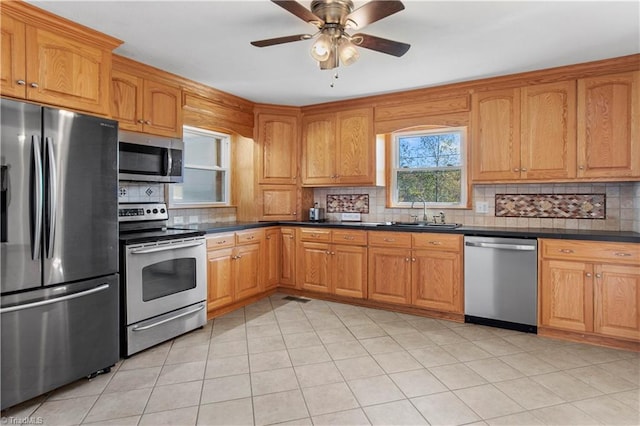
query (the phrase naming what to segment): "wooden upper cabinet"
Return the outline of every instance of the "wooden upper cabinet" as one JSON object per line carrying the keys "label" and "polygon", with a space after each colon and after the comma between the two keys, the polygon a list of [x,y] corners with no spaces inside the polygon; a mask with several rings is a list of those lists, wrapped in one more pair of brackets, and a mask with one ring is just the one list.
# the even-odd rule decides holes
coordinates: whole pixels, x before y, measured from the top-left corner
{"label": "wooden upper cabinet", "polygon": [[297,212],[298,198],[298,187],[295,185],[259,185],[260,198],[262,202],[262,215],[261,220],[296,220],[298,216]]}
{"label": "wooden upper cabinet", "polygon": [[0,15],[1,21],[1,39],[0,78],[0,90],[2,95],[22,98],[26,98],[26,61],[25,56],[26,32],[24,23],[5,14]]}
{"label": "wooden upper cabinet", "polygon": [[334,113],[306,115],[303,119],[303,141],[302,184],[308,186],[375,185],[377,177],[376,172],[376,142],[373,126],[373,108],[362,108]]}
{"label": "wooden upper cabinet", "polygon": [[142,117],[143,102],[142,101],[143,95],[142,91],[143,85],[143,79],[137,75],[114,69],[112,70],[111,93],[111,112],[113,117],[119,121],[119,127],[123,129],[143,132],[144,121]]}
{"label": "wooden upper cabinet", "polygon": [[259,114],[258,119],[258,139],[260,147],[259,170],[259,177],[260,183],[269,184],[293,184],[297,183],[298,167],[298,118],[294,116],[267,114]]}
{"label": "wooden upper cabinet", "polygon": [[574,80],[564,82],[523,87],[521,91],[521,133],[520,178],[541,180],[574,178],[576,174],[576,84]]}
{"label": "wooden upper cabinet", "polygon": [[640,71],[582,79],[578,80],[578,177],[596,178],[636,177],[640,175],[640,109]]}
{"label": "wooden upper cabinet", "polygon": [[470,159],[471,157],[472,177],[473,181],[490,181],[511,180],[520,178],[520,89],[509,89],[474,94],[472,98],[472,135]]}

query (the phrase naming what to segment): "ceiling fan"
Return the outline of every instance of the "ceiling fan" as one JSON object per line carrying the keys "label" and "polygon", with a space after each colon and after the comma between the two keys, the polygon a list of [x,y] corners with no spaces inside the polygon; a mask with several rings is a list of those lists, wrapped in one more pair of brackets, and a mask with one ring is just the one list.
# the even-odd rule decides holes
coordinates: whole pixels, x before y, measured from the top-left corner
{"label": "ceiling fan", "polygon": [[282,0],[270,0],[304,21],[316,26],[318,30],[315,34],[301,34],[268,39],[250,42],[257,47],[264,47],[303,40],[307,40],[317,37],[311,49],[311,56],[318,61],[320,69],[332,69],[338,67],[341,62],[345,65],[349,65],[355,62],[359,57],[357,46],[399,57],[405,54],[411,48],[408,44],[361,33],[351,35],[347,33],[347,29],[353,29],[358,30],[370,24],[403,10],[404,6],[401,1],[393,0],[373,0],[354,10],[354,6],[352,0],[312,0],[310,10],[296,1]]}

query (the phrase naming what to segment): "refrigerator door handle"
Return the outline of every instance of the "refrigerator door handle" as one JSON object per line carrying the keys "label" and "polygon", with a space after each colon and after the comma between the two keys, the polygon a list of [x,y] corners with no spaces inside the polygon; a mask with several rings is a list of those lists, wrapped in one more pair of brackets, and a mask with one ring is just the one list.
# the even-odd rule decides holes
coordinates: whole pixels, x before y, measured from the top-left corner
{"label": "refrigerator door handle", "polygon": [[32,259],[35,260],[39,259],[41,244],[41,239],[43,207],[43,172],[42,155],[40,145],[40,137],[36,135],[32,135],[33,166],[35,175],[32,184],[33,188],[32,197],[33,197],[31,207],[33,210],[33,218],[34,216],[32,234],[33,238],[32,247]]}
{"label": "refrigerator door handle", "polygon": [[70,300],[82,297],[92,294],[107,290],[111,286],[108,284],[103,284],[99,286],[91,289],[76,293],[60,297],[50,299],[42,300],[35,302],[28,303],[21,305],[12,306],[5,308],[0,308],[0,314],[8,313],[32,308],[39,307],[61,302]]}
{"label": "refrigerator door handle", "polygon": [[52,137],[46,137],[45,139],[47,152],[48,178],[49,203],[48,204],[48,232],[46,256],[48,258],[52,257],[53,253],[53,247],[55,239],[57,206],[57,167],[53,142]]}

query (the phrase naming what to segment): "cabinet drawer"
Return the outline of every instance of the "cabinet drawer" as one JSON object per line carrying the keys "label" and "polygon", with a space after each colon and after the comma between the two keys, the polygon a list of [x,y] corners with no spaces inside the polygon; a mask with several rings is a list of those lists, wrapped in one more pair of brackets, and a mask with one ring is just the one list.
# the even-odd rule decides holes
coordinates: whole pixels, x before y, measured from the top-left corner
{"label": "cabinet drawer", "polygon": [[541,239],[541,256],[544,258],[550,258],[570,260],[581,260],[602,263],[623,263],[636,264],[640,263],[640,245],[631,243],[615,243],[588,241],[573,241],[561,240]]}
{"label": "cabinet drawer", "polygon": [[326,229],[308,228],[304,228],[300,230],[300,237],[302,241],[310,241],[331,242],[331,230]]}
{"label": "cabinet drawer", "polygon": [[338,244],[363,245],[367,245],[367,235],[365,231],[347,230],[335,230],[335,228],[332,232],[332,242]]}
{"label": "cabinet drawer", "polygon": [[264,239],[264,230],[260,229],[261,230],[248,230],[244,231],[236,232],[236,244],[246,244],[259,242]]}
{"label": "cabinet drawer", "polygon": [[388,247],[411,248],[411,244],[412,240],[410,233],[396,232],[386,232],[369,232],[369,245],[374,246],[384,247]]}
{"label": "cabinet drawer", "polygon": [[234,234],[230,233],[223,234],[217,234],[206,237],[207,250],[212,250],[229,247],[233,247],[235,244]]}
{"label": "cabinet drawer", "polygon": [[429,249],[441,251],[443,250],[448,251],[461,251],[462,245],[462,235],[456,235],[436,233],[414,233],[412,235],[414,248],[425,249],[429,250]]}

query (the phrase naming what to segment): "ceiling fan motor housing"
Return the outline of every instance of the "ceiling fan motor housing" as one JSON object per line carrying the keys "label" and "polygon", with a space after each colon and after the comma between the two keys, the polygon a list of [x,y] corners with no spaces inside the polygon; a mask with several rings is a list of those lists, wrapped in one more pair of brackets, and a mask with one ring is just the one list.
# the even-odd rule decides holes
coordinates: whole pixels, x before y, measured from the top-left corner
{"label": "ceiling fan motor housing", "polygon": [[321,19],[327,24],[337,24],[342,26],[346,25],[347,17],[353,10],[354,6],[352,0],[314,0],[311,4],[311,12]]}

